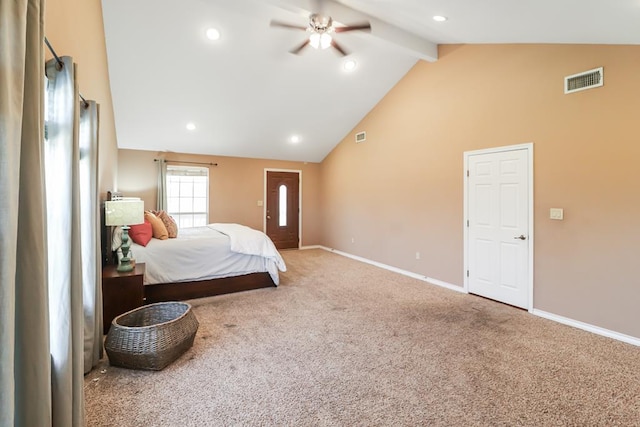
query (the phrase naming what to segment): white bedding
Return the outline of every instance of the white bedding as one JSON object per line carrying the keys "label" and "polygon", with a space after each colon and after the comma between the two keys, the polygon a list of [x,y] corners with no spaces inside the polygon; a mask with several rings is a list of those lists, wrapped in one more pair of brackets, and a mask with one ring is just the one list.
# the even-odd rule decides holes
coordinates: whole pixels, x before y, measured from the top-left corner
{"label": "white bedding", "polygon": [[278,271],[286,271],[286,265],[270,239],[263,233],[238,224],[210,224],[203,227],[180,229],[177,238],[164,240],[152,239],[146,247],[132,243],[132,254],[136,262],[146,263],[144,284],[184,282],[235,276],[259,272],[268,272],[276,285],[280,284]]}

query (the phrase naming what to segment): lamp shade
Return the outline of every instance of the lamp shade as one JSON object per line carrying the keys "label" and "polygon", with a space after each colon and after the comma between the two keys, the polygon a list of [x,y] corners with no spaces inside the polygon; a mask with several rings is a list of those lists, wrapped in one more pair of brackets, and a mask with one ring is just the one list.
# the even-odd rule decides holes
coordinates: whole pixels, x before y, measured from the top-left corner
{"label": "lamp shade", "polygon": [[110,226],[119,226],[140,224],[144,222],[144,202],[140,200],[119,200],[115,201],[105,201],[105,225]]}

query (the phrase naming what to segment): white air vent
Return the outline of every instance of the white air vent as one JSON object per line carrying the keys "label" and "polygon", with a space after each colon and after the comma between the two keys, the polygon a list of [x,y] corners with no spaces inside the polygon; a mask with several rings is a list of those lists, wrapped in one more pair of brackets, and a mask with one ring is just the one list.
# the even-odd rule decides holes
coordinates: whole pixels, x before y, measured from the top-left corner
{"label": "white air vent", "polygon": [[366,132],[362,131],[364,132],[360,132],[355,135],[355,139],[356,143],[360,143],[365,141],[366,139]]}
{"label": "white air vent", "polygon": [[588,89],[603,86],[603,67],[602,67],[565,77],[565,86],[564,93],[567,94]]}

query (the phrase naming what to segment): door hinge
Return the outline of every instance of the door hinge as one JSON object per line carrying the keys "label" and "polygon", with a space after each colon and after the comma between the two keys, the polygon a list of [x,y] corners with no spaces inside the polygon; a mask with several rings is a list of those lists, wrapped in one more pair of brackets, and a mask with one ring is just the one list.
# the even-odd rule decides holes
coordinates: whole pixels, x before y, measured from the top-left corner
{"label": "door hinge", "polygon": [[467,220],[467,227],[469,227],[469,220]]}
{"label": "door hinge", "polygon": [[467,270],[466,273],[467,277],[469,277],[469,270]]}
{"label": "door hinge", "polygon": [[469,170],[466,171],[466,176],[469,177],[470,175]]}

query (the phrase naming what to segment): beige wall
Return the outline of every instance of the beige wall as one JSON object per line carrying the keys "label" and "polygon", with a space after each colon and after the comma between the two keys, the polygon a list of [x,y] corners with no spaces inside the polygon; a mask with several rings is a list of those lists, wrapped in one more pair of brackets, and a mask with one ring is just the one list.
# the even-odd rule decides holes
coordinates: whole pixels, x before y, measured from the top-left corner
{"label": "beige wall", "polygon": [[[48,0],[46,5],[45,26],[45,34],[59,56],[71,56],[78,67],[79,90],[86,99],[94,100],[100,104],[99,157],[98,185],[102,198],[108,190],[115,188],[117,176],[117,143],[108,68],[101,4],[101,0]],[[47,59],[52,57],[47,50]]]}
{"label": "beige wall", "polygon": [[309,163],[228,157],[171,153],[121,149],[118,156],[119,162],[118,190],[128,196],[141,197],[145,202],[145,209],[156,209],[157,173],[155,158],[163,156],[172,160],[192,161],[219,164],[210,168],[210,197],[209,222],[231,222],[243,224],[259,230],[263,230],[263,208],[257,205],[258,200],[264,201],[264,168],[296,170],[302,171],[302,246],[319,244],[321,236],[319,194],[320,196],[320,166],[316,163]]}
{"label": "beige wall", "polygon": [[[635,122],[640,108],[640,47],[616,46],[519,45],[441,45],[438,63],[419,63],[353,131],[367,130],[367,142],[356,146],[351,133],[320,165],[238,158],[185,155],[171,156],[185,160],[218,162],[211,175],[211,221],[238,222],[262,229],[262,211],[255,202],[263,199],[264,167],[303,170],[303,245],[321,244],[455,284],[463,284],[463,201],[462,154],[468,150],[533,142],[535,154],[535,282],[534,307],[640,338],[637,304],[640,299],[639,280],[633,270],[640,240],[640,184],[633,164],[640,153]],[[78,66],[79,87],[85,97],[101,103],[99,182],[101,194],[113,188],[143,197],[149,208],[155,204],[155,153],[117,149],[100,0],[48,0],[44,32],[60,55],[72,55]],[[562,76],[604,65],[605,87],[567,96],[562,93]],[[548,220],[549,207],[565,208],[565,221]],[[421,260],[415,260],[415,252],[421,252]]]}
{"label": "beige wall", "polygon": [[[640,179],[636,170],[640,151],[637,122],[640,111],[640,46],[537,45],[446,45],[439,48],[440,59],[435,63],[419,62],[405,77],[324,160],[321,169],[324,245],[461,286],[463,282],[463,151],[534,142],[535,265],[534,272],[534,308],[640,338],[640,280],[634,268],[640,252]],[[604,65],[605,86],[600,88],[564,96],[562,77]],[[549,220],[550,207],[564,208],[565,221]],[[354,132],[367,131],[367,142],[354,144]],[[414,259],[419,250],[422,260]]]}

